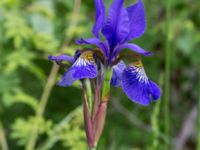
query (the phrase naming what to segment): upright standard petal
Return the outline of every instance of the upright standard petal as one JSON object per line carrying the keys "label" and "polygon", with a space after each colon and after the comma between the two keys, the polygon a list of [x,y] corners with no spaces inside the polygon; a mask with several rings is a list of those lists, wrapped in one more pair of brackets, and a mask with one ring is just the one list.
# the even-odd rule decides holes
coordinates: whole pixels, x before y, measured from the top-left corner
{"label": "upright standard petal", "polygon": [[84,51],[80,56],[75,62],[72,66],[72,67],[68,69],[68,70],[64,75],[61,80],[58,84],[61,86],[69,86],[75,81],[80,79],[89,78],[95,78],[97,75],[97,67],[95,61],[93,57],[93,52],[91,51]]}
{"label": "upright standard petal", "polygon": [[124,0],[114,0],[109,10],[108,18],[106,24],[103,26],[102,31],[103,34],[108,41],[110,45],[112,48],[116,45],[124,40],[127,36],[129,32],[129,19],[127,10],[123,7]]}
{"label": "upright standard petal", "polygon": [[128,41],[138,37],[142,35],[145,31],[146,27],[145,10],[144,6],[142,2],[142,0],[137,0],[139,1],[135,4],[127,8],[129,18],[130,22],[130,31],[128,35],[126,40]]}
{"label": "upright standard petal", "polygon": [[160,95],[160,90],[158,86],[150,80],[147,77],[143,67],[139,65],[140,66],[130,66],[125,69],[122,75],[122,86],[123,90],[129,98],[130,100],[139,104],[147,106],[148,105],[151,103],[152,99],[155,100],[159,99]]}
{"label": "upright standard petal", "polygon": [[99,32],[103,25],[104,25],[106,18],[106,14],[105,10],[104,1],[102,0],[95,0],[96,17],[96,21],[94,26],[93,27],[93,33],[95,37],[99,38]]}

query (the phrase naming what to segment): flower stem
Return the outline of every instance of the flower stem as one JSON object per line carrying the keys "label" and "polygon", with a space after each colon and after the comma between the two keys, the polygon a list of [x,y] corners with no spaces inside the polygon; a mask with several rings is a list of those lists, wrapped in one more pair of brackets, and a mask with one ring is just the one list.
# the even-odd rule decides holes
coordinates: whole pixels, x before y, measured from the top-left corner
{"label": "flower stem", "polygon": [[[164,99],[164,119],[165,133],[169,138],[170,132],[170,125],[169,127],[170,119],[169,107],[170,101],[170,79],[171,61],[171,49],[170,44],[171,38],[170,40],[171,32],[170,26],[171,12],[171,0],[167,0],[166,3],[166,40],[165,57],[166,55],[165,62],[165,76]],[[166,145],[165,149],[168,150],[169,148],[169,144],[166,143]]]}
{"label": "flower stem", "polygon": [[90,114],[92,113],[93,99],[92,101],[93,96],[91,84],[90,80],[87,79],[85,82],[86,87],[87,101]]}
{"label": "flower stem", "polygon": [[91,147],[93,148],[89,148],[89,150],[96,150],[96,147]]}
{"label": "flower stem", "polygon": [[102,101],[107,101],[107,98],[109,98],[110,86],[110,82],[112,75],[112,69],[108,68],[106,70],[105,68],[104,75],[104,80],[102,92]]}

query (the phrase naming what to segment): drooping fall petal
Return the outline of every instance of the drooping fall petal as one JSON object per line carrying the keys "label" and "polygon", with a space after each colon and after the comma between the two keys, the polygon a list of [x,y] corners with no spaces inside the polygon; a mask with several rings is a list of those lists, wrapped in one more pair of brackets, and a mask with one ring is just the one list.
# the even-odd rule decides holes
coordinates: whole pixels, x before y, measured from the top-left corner
{"label": "drooping fall petal", "polygon": [[61,80],[58,84],[61,86],[69,86],[75,81],[80,79],[89,78],[95,78],[97,75],[97,67],[93,57],[93,53],[90,51],[85,51],[87,52],[83,52],[81,55],[70,68],[66,71]]}
{"label": "drooping fall petal", "polygon": [[155,100],[159,99],[161,93],[159,88],[155,83],[148,79],[148,77],[147,77],[143,67],[128,66],[124,71],[122,75],[122,88],[130,100],[136,103],[147,106],[148,105],[153,101],[151,100]]}
{"label": "drooping fall petal", "polygon": [[60,62],[64,61],[73,63],[75,60],[73,59],[75,58],[67,55],[61,55],[59,56],[49,56],[48,59],[52,61],[54,61],[58,63],[62,63]]}
{"label": "drooping fall petal", "polygon": [[122,61],[120,61],[117,65],[113,66],[113,72],[111,80],[111,85],[115,86],[116,87],[121,86],[121,84],[122,74],[124,70],[126,67],[125,63]]}

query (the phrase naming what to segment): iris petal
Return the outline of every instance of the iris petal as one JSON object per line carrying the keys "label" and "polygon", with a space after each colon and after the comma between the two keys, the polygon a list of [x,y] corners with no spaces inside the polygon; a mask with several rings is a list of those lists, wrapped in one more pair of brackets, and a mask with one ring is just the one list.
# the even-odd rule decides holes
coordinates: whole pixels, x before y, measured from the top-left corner
{"label": "iris petal", "polygon": [[97,67],[92,57],[92,60],[88,60],[88,58],[86,59],[87,58],[83,58],[86,56],[82,56],[83,55],[82,53],[81,58],[80,56],[75,63],[74,63],[72,67],[73,67],[75,71],[74,72],[73,74],[74,78],[82,79],[85,78],[95,78],[97,75]]}
{"label": "iris petal", "polygon": [[99,37],[99,31],[102,27],[105,22],[106,17],[105,10],[104,1],[102,0],[95,0],[96,17],[96,21],[94,27],[93,26],[93,31],[94,37],[95,35],[98,39]]}
{"label": "iris petal", "polygon": [[151,81],[150,82],[150,89],[152,96],[154,100],[158,100],[159,99],[161,95],[161,91],[158,85],[155,83]]}
{"label": "iris petal", "polygon": [[113,55],[114,56],[118,55],[123,49],[128,49],[133,51],[139,54],[141,54],[145,56],[151,56],[152,54],[152,52],[145,51],[144,49],[135,44],[131,43],[126,43],[124,44],[123,44],[116,48]]}
{"label": "iris petal", "polygon": [[109,50],[108,43],[107,42],[103,42],[97,38],[89,38],[87,39],[76,39],[76,43],[80,45],[82,44],[95,45],[100,48],[100,49],[107,58],[109,55]]}
{"label": "iris petal", "polygon": [[121,84],[122,73],[123,71],[126,67],[126,66],[123,61],[120,61],[117,65],[113,66],[113,72],[111,80],[111,85],[115,86],[116,87],[120,86]]}
{"label": "iris petal", "polygon": [[59,63],[57,62],[62,63],[60,62],[65,61],[73,63],[75,60],[73,59],[75,58],[67,55],[61,55],[59,56],[49,56],[48,59],[52,61],[57,61],[55,62]]}
{"label": "iris petal", "polygon": [[75,62],[72,66],[72,67],[68,69],[64,75],[61,80],[58,84],[61,86],[69,86],[74,82],[77,80],[87,78],[95,78],[97,75],[97,67],[95,62],[93,58],[93,53],[90,51],[85,51],[87,52],[83,52],[81,55]]}
{"label": "iris petal", "polygon": [[102,32],[105,37],[108,41],[111,47],[113,47],[124,40],[127,36],[129,32],[129,19],[127,10],[123,7],[124,0],[114,0],[109,10],[108,18],[106,23],[102,29]]}
{"label": "iris petal", "polygon": [[68,69],[65,73],[61,79],[58,83],[59,86],[61,86],[65,87],[70,86],[77,80],[79,80],[75,78],[74,79],[73,74],[75,70],[72,66],[71,68]]}
{"label": "iris petal", "polygon": [[128,66],[124,71],[122,75],[122,88],[123,90],[129,98],[132,101],[139,104],[147,106],[148,105],[151,103],[152,99],[157,99],[161,96],[160,95],[158,91],[160,91],[158,86],[147,78],[146,74],[143,68],[143,67]]}
{"label": "iris petal", "polygon": [[130,30],[129,34],[127,38],[127,41],[134,39],[142,35],[145,31],[146,26],[145,11],[144,4],[143,6],[142,0],[137,0],[139,1],[135,4],[127,8],[129,18],[130,22]]}

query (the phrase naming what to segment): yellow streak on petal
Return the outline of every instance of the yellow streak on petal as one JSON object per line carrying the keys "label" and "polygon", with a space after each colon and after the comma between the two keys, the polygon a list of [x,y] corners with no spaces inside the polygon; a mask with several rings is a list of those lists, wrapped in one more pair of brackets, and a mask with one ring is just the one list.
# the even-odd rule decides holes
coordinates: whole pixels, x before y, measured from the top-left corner
{"label": "yellow streak on petal", "polygon": [[84,60],[88,60],[90,62],[94,62],[93,53],[92,51],[86,51],[82,53],[81,56]]}
{"label": "yellow streak on petal", "polygon": [[136,61],[132,64],[136,67],[143,67],[143,65],[141,61],[142,60],[138,60]]}

